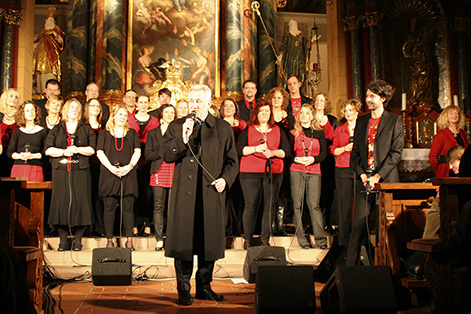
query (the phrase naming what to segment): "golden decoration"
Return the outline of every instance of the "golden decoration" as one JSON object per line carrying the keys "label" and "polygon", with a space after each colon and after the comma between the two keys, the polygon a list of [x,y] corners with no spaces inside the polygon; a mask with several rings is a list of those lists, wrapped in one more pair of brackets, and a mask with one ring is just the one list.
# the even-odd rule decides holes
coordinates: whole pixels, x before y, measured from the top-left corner
{"label": "golden decoration", "polygon": [[0,8],[0,22],[6,23],[7,24],[11,24],[17,26],[19,26],[21,19],[21,10],[7,9]]}
{"label": "golden decoration", "polygon": [[277,3],[277,7],[280,8],[284,8],[287,4],[287,0],[278,0]]}

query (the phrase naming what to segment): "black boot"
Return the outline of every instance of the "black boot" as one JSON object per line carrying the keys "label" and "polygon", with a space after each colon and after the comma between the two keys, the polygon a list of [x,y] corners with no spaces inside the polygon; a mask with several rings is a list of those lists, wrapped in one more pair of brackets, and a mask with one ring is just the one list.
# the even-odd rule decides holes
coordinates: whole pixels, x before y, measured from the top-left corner
{"label": "black boot", "polygon": [[272,225],[273,235],[282,236],[286,236],[286,233],[284,229],[284,225],[283,222],[284,218],[284,214],[285,208],[281,206],[279,206],[276,211],[275,216],[275,218]]}

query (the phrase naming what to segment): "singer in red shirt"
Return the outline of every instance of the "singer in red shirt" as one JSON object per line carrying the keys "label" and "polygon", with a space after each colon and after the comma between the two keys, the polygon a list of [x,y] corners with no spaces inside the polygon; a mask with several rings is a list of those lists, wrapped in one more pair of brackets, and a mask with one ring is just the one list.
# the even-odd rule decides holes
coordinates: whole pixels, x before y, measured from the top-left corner
{"label": "singer in red shirt", "polygon": [[311,104],[303,104],[299,111],[294,128],[291,132],[293,145],[293,162],[290,167],[290,180],[294,211],[294,218],[296,229],[296,235],[300,246],[305,249],[309,249],[311,245],[310,241],[304,233],[305,228],[302,223],[302,214],[305,200],[310,215],[316,246],[322,249],[327,248],[327,239],[324,230],[324,223],[323,214],[320,206],[321,184],[321,163],[327,155],[327,146],[324,132],[317,121],[315,120],[314,109]]}
{"label": "singer in red shirt", "polygon": [[361,102],[355,99],[351,99],[344,102],[341,107],[341,113],[347,121],[339,127],[335,129],[333,136],[333,143],[331,149],[331,153],[336,157],[335,170],[336,193],[339,216],[339,245],[343,246],[347,249],[350,232],[351,232],[354,186],[355,175],[354,171],[351,167],[350,157],[353,146],[353,136],[357,118],[362,106]]}
{"label": "singer in red shirt", "polygon": [[290,148],[289,143],[285,134],[275,123],[272,110],[272,105],[267,102],[259,102],[252,111],[247,128],[243,130],[239,137],[237,144],[237,150],[240,157],[241,155],[240,168],[240,181],[245,201],[245,207],[243,216],[244,234],[244,249],[248,248],[254,232],[260,196],[262,196],[264,206],[263,210],[261,240],[263,246],[269,246],[270,228],[269,216],[270,211],[273,211],[277,202],[279,190],[283,179],[283,169],[284,165],[283,158],[290,153]]}

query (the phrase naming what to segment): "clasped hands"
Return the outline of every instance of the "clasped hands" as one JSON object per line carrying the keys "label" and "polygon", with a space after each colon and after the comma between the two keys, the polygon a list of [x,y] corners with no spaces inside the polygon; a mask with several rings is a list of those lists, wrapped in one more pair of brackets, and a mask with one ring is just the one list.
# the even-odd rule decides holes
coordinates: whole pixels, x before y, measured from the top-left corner
{"label": "clasped hands", "polygon": [[125,176],[134,168],[129,164],[121,167],[111,166],[110,168],[110,172],[111,172],[115,175],[120,178]]}
{"label": "clasped hands", "polygon": [[306,157],[297,157],[295,158],[295,162],[298,163],[305,165],[303,166],[308,166],[314,163],[315,159],[313,156],[308,156]]}
{"label": "clasped hands", "polygon": [[25,161],[25,162],[30,159],[32,158],[32,156],[31,152],[22,152],[17,154],[19,154],[19,159]]}
{"label": "clasped hands", "polygon": [[275,156],[275,155],[272,150],[269,149],[266,143],[265,143],[255,146],[255,153],[261,153],[267,158],[271,158]]}
{"label": "clasped hands", "polygon": [[74,145],[75,146],[70,146],[65,149],[63,155],[66,157],[70,157],[74,155],[74,154],[78,154],[79,152],[79,148]]}

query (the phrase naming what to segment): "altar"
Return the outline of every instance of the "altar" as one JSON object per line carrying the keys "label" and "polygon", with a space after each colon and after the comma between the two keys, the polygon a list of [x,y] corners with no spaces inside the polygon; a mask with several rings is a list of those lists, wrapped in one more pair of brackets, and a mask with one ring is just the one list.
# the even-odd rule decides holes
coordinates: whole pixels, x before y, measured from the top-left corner
{"label": "altar", "polygon": [[434,173],[429,161],[429,156],[430,148],[404,148],[403,151],[401,160],[398,166],[400,174],[400,182],[422,182],[430,178],[434,177]]}

